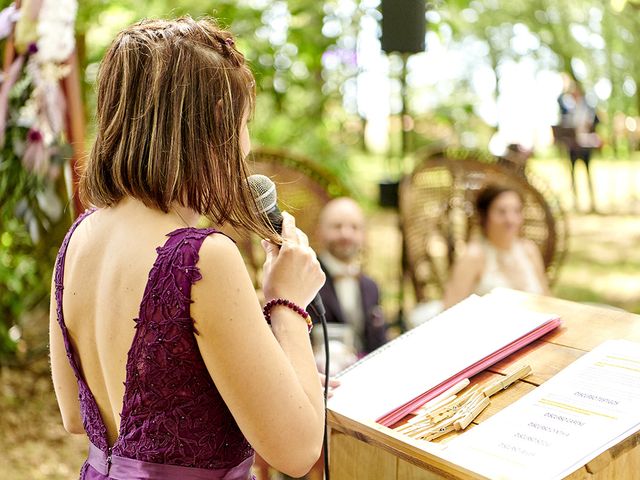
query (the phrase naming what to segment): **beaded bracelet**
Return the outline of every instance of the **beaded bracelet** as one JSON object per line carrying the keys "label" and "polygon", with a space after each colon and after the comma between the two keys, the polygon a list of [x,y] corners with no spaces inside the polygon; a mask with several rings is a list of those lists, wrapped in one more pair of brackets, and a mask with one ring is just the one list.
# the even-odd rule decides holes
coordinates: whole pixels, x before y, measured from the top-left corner
{"label": "beaded bracelet", "polygon": [[309,333],[313,326],[312,321],[308,313],[302,308],[293,302],[282,298],[276,298],[278,299],[273,299],[266,303],[263,308],[263,314],[267,323],[271,326],[271,310],[276,306],[284,306],[291,309],[302,317],[306,321],[308,328]]}

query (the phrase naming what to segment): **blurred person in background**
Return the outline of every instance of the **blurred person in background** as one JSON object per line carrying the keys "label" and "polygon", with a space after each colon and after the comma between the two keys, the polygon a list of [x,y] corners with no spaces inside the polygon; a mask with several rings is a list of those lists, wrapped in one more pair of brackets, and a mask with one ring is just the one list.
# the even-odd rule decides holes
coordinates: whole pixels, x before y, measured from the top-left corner
{"label": "blurred person in background", "polygon": [[443,303],[445,308],[452,306],[473,293],[483,295],[498,287],[504,287],[539,294],[549,294],[548,282],[545,274],[542,256],[536,244],[530,240],[521,237],[521,230],[523,223],[523,200],[520,193],[512,188],[489,184],[479,191],[476,200],[476,211],[482,235],[479,239],[470,241],[465,251],[454,263],[449,280],[445,288]]}
{"label": "blurred person in background", "polygon": [[[323,209],[320,216],[317,232],[319,243],[319,259],[327,280],[319,292],[325,306],[330,342],[330,371],[334,374],[351,364],[359,357],[374,350],[386,342],[386,324],[380,305],[380,295],[378,287],[374,280],[362,272],[361,259],[365,241],[365,220],[362,208],[352,199],[343,197],[331,200]],[[320,370],[324,372],[324,351],[320,327],[312,331],[317,362]]]}
{"label": "blurred person in background", "polygon": [[558,104],[560,112],[560,126],[571,133],[560,141],[565,144],[569,154],[572,188],[576,209],[578,204],[575,174],[576,163],[581,159],[584,163],[586,171],[591,213],[596,211],[596,206],[593,185],[590,168],[590,162],[593,151],[601,147],[601,140],[595,130],[599,122],[595,108],[589,104],[580,85],[574,81],[570,80],[566,82],[565,92],[558,97]]}

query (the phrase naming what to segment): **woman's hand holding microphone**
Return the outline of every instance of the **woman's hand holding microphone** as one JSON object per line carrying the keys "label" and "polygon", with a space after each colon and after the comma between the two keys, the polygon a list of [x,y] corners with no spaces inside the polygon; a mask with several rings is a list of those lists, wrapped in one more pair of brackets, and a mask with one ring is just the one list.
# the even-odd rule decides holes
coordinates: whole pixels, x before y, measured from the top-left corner
{"label": "woman's hand holding microphone", "polygon": [[308,306],[324,283],[326,277],[320,266],[315,253],[309,245],[308,237],[301,230],[296,227],[294,217],[286,212],[283,212],[282,236],[283,240],[282,247],[265,240],[262,241],[262,245],[266,252],[266,258],[263,271],[263,290],[266,302],[279,298],[288,300],[303,308]]}

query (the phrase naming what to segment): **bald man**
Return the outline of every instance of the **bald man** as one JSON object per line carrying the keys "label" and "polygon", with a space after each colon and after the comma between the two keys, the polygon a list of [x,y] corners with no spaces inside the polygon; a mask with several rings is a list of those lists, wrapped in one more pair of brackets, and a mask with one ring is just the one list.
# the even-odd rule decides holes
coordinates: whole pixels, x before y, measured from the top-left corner
{"label": "bald man", "polygon": [[361,272],[361,256],[365,239],[365,221],[363,211],[353,199],[343,197],[329,201],[321,213],[318,225],[317,237],[320,243],[318,258],[326,275],[326,281],[320,292],[326,311],[326,322],[342,324],[350,328],[356,352],[360,355],[371,352],[386,342],[386,324],[379,303],[379,289],[372,279]]}

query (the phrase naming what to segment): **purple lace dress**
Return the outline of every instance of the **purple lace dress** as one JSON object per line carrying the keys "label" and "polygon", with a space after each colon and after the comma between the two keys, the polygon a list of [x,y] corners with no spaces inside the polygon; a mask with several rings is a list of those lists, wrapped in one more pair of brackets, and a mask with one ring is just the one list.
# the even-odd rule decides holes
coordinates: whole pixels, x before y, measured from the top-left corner
{"label": "purple lace dress", "polygon": [[204,364],[195,339],[195,330],[190,313],[191,286],[202,277],[197,266],[199,248],[206,237],[216,231],[212,229],[181,228],[170,233],[164,246],[157,248],[158,256],[150,272],[135,327],[136,331],[127,357],[125,389],[119,435],[113,446],[109,447],[106,429],[95,400],[83,376],[66,327],[62,310],[64,262],[69,241],[76,227],[91,211],[86,211],[73,225],[64,240],[57,257],[55,275],[55,290],[58,322],[61,327],[67,355],[78,382],[81,411],[84,427],[90,441],[89,455],[80,472],[80,480],[114,479],[129,480],[147,479],[180,480],[248,480],[253,460],[253,450],[244,437],[220,395]]}

